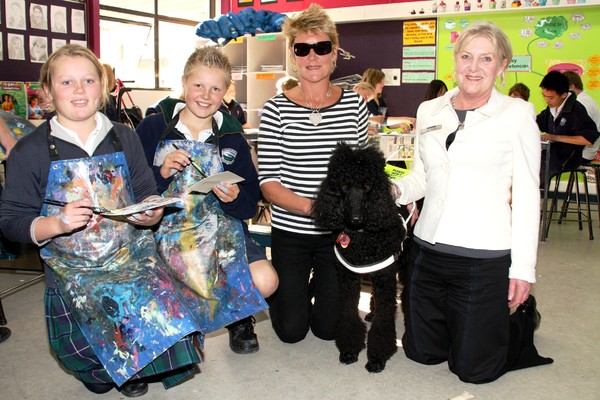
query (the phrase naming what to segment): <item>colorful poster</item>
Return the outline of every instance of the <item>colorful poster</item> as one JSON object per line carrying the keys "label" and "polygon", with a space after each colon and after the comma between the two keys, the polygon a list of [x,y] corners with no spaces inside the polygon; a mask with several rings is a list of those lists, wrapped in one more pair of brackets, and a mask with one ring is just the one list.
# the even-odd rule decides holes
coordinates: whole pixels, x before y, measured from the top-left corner
{"label": "colorful poster", "polygon": [[546,107],[539,86],[541,80],[551,69],[564,70],[574,70],[580,74],[584,85],[584,89],[600,105],[600,50],[598,46],[598,24],[600,20],[600,8],[596,7],[550,8],[538,7],[508,12],[493,12],[477,14],[440,16],[438,27],[438,45],[437,76],[444,80],[449,88],[456,87],[453,78],[454,64],[452,54],[454,43],[460,32],[477,20],[491,20],[506,33],[511,43],[514,56],[509,68],[504,75],[504,85],[498,83],[497,88],[502,93],[507,94],[510,87],[519,81],[529,87],[531,94],[529,101],[533,103],[538,114]]}
{"label": "colorful poster", "polygon": [[0,81],[0,96],[2,104],[2,110],[18,115],[24,118],[27,118],[27,106],[24,82],[10,81]]}

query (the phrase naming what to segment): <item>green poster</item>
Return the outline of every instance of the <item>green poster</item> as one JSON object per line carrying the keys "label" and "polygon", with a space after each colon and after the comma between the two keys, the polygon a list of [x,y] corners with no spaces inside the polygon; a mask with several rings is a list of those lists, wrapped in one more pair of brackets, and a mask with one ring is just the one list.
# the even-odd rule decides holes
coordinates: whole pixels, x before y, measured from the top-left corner
{"label": "green poster", "polygon": [[535,105],[536,112],[541,112],[546,106],[541,94],[539,84],[544,75],[552,69],[565,70],[574,70],[581,74],[585,90],[600,105],[600,46],[598,46],[598,30],[600,26],[600,6],[572,6],[568,8],[550,7],[529,7],[516,10],[499,10],[482,13],[466,13],[444,17],[440,16],[438,27],[438,53],[437,76],[445,81],[449,88],[455,87],[453,76],[454,66],[452,53],[455,42],[461,31],[474,22],[480,20],[489,20],[499,26],[509,37],[513,50],[513,59],[505,75],[505,86],[496,86],[500,92],[507,94],[509,88],[516,82],[521,82],[527,85],[531,91],[530,101]]}

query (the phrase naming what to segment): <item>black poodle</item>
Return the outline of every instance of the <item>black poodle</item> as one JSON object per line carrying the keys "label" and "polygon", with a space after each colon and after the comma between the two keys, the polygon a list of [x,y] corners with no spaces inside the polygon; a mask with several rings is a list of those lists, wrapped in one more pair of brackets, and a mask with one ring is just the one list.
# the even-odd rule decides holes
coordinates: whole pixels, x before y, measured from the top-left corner
{"label": "black poodle", "polygon": [[333,232],[340,296],[340,312],[336,333],[336,345],[340,353],[340,363],[349,364],[358,361],[358,355],[365,346],[366,326],[358,314],[358,307],[362,277],[368,278],[372,284],[373,303],[375,309],[368,337],[367,357],[368,361],[365,367],[369,372],[380,372],[384,370],[387,360],[397,351],[395,323],[398,259],[406,233],[405,224],[391,194],[391,183],[384,171],[385,160],[381,151],[375,147],[353,149],[345,144],[338,144],[330,159],[327,176],[322,183],[313,207],[316,226]]}

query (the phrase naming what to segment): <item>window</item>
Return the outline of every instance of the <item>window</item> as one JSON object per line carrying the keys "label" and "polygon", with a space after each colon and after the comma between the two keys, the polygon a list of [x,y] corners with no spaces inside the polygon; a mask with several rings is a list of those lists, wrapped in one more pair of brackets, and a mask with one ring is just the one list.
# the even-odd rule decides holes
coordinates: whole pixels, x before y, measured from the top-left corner
{"label": "window", "polygon": [[195,26],[199,23],[215,16],[215,0],[205,1],[180,0],[176,1],[164,0],[100,0],[100,57],[102,62],[109,63],[115,70],[116,77],[122,80],[127,87],[151,89],[175,89],[180,87],[181,76],[185,62],[197,44],[200,38],[195,35]]}

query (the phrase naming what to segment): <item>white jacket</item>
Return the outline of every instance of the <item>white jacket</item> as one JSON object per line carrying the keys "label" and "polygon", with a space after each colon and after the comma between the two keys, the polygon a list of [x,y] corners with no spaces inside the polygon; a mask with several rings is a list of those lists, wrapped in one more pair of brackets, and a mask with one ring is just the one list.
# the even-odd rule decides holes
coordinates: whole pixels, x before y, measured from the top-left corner
{"label": "white jacket", "polygon": [[540,218],[539,172],[540,168],[540,133],[536,123],[533,105],[520,99],[511,98],[494,90],[485,106],[467,114],[463,129],[457,132],[455,140],[447,152],[445,145],[447,136],[457,128],[459,121],[450,101],[459,89],[453,89],[441,97],[422,103],[417,112],[415,159],[410,174],[396,182],[401,194],[396,204],[405,204],[426,197],[414,232],[417,237],[431,244],[440,243],[474,249],[499,250],[510,249],[512,261],[509,277],[534,283]]}

